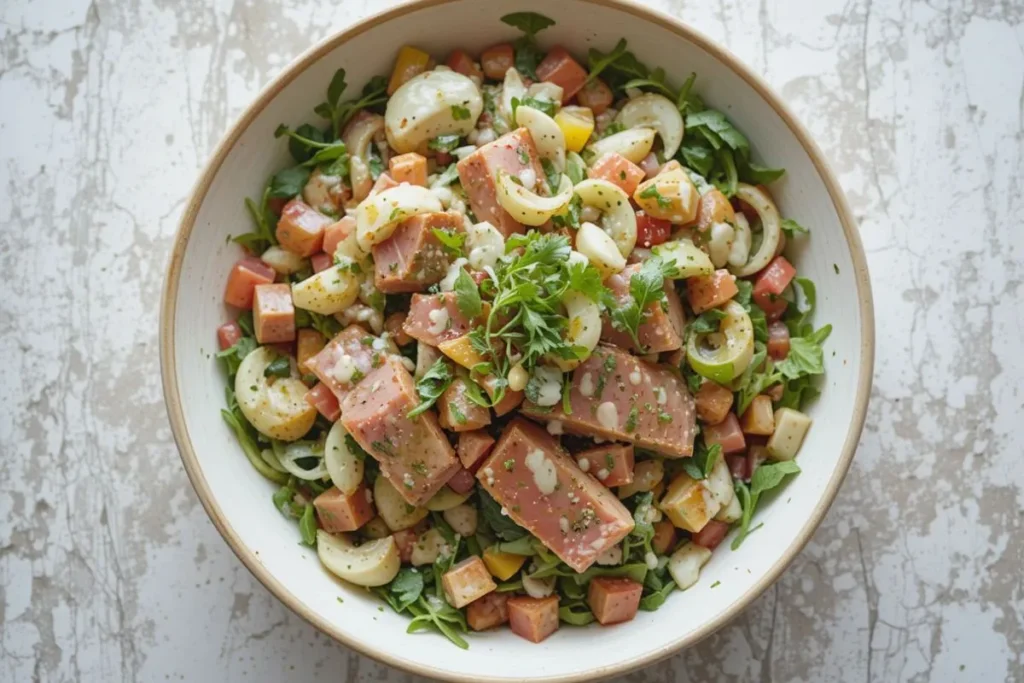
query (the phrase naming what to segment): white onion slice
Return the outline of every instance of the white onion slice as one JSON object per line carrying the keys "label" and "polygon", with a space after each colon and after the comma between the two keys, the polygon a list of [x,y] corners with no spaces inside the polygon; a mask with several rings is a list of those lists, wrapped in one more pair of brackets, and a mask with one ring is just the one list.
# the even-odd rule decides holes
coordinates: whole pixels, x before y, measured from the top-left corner
{"label": "white onion slice", "polygon": [[443,208],[436,196],[427,188],[404,183],[367,198],[358,206],[356,218],[356,232],[358,245],[365,253],[369,253],[374,245],[379,244],[390,237],[398,223],[407,218],[422,213],[440,212]]}
{"label": "white onion slice", "polygon": [[559,173],[564,172],[566,165],[566,144],[564,134],[554,119],[542,112],[532,107],[520,105],[516,111],[516,119],[517,125],[526,127],[530,132],[541,158],[548,159]]}
{"label": "white onion slice", "polygon": [[736,196],[751,206],[760,215],[762,230],[762,240],[757,252],[742,266],[729,266],[729,270],[735,275],[740,277],[752,275],[765,267],[774,256],[781,236],[781,223],[778,211],[772,200],[762,191],[756,187],[745,183],[740,183],[737,187]]}
{"label": "white onion slice", "polygon": [[348,433],[339,420],[334,423],[325,441],[324,460],[327,471],[334,485],[345,495],[350,495],[358,489],[363,479],[364,469],[364,463],[353,454],[349,448],[345,438]]}
{"label": "white onion slice", "polygon": [[632,162],[638,164],[650,153],[657,133],[653,128],[639,127],[623,131],[603,138],[591,144],[588,148],[594,153],[594,160],[598,159],[608,153],[618,153]]}
{"label": "white onion slice", "polygon": [[664,159],[671,159],[679,149],[684,135],[684,123],[676,105],[662,94],[646,93],[632,99],[624,105],[615,119],[627,129],[642,127],[654,128],[662,140]]}
{"label": "white onion slice", "polygon": [[628,195],[617,186],[607,181],[598,179],[587,179],[576,185],[574,191],[580,198],[585,206],[590,206],[602,212],[601,227],[612,238],[623,257],[628,257],[635,245],[637,236],[636,216],[630,203]]}
{"label": "white onion slice", "polygon": [[572,182],[566,175],[562,175],[556,195],[552,197],[542,197],[527,189],[514,181],[511,175],[506,172],[499,172],[497,186],[498,203],[517,221],[525,225],[536,227],[542,225],[554,215],[564,209],[571,199],[573,192]]}

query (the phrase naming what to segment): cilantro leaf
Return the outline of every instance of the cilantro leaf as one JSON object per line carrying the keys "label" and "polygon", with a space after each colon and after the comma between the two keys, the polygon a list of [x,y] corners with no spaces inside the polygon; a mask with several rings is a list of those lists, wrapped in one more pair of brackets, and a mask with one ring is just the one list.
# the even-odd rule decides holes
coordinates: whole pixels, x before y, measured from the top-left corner
{"label": "cilantro leaf", "polygon": [[518,29],[528,36],[534,36],[539,32],[549,27],[553,26],[556,22],[548,17],[534,12],[518,12],[505,15],[500,18],[501,22]]}
{"label": "cilantro leaf", "polygon": [[701,314],[690,323],[689,328],[692,333],[699,334],[707,334],[716,332],[720,329],[721,321],[727,316],[721,309],[709,309]]}
{"label": "cilantro leaf", "polygon": [[452,118],[457,121],[460,120],[468,120],[471,116],[471,112],[467,107],[459,105],[451,105]]}
{"label": "cilantro leaf", "polygon": [[457,258],[462,255],[464,243],[466,238],[465,233],[456,231],[438,228],[431,229],[433,235],[441,244],[443,249],[450,258]]}
{"label": "cilantro leaf", "polygon": [[791,337],[790,342],[790,349],[786,358],[778,363],[777,368],[787,379],[795,379],[802,376],[824,374],[822,343],[827,339],[832,329],[832,325],[826,325],[815,332],[805,337]]}
{"label": "cilantro leaf", "polygon": [[582,206],[583,208],[582,200],[579,195],[574,194],[568,205],[564,213],[556,215],[552,217],[552,224],[556,227],[568,227],[574,229],[578,229],[581,224]]}
{"label": "cilantro leaf", "polygon": [[670,208],[673,202],[661,195],[655,183],[652,184],[639,193],[638,197],[646,199],[654,198],[660,208]]}
{"label": "cilantro leaf", "polygon": [[465,269],[460,269],[459,274],[454,283],[454,289],[456,296],[456,303],[461,313],[468,318],[473,318],[481,314],[482,310],[482,303],[479,291],[475,282]]}
{"label": "cilantro leaf", "polygon": [[309,179],[311,172],[307,167],[295,166],[278,172],[271,179],[269,187],[269,197],[290,199],[300,194]]}
{"label": "cilantro leaf", "polygon": [[515,52],[515,68],[522,74],[534,80],[540,80],[536,73],[536,67],[542,59],[542,53],[536,42],[536,34],[545,29],[555,24],[553,20],[543,15],[533,12],[516,12],[501,17],[501,22],[522,30],[524,35],[517,39],[513,45]]}

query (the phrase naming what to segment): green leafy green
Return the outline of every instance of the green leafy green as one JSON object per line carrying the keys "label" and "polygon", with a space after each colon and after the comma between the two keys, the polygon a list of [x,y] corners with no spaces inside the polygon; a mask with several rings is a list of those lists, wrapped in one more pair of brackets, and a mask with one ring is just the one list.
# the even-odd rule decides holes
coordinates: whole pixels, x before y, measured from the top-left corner
{"label": "green leafy green", "polygon": [[584,626],[593,622],[595,618],[586,602],[582,600],[574,600],[560,606],[558,612],[560,621],[567,623],[574,626]]}
{"label": "green leafy green", "polygon": [[780,383],[783,379],[781,373],[777,372],[772,361],[767,358],[767,351],[764,343],[757,341],[755,345],[755,351],[750,363],[745,371],[735,383],[737,413],[742,414],[747,408],[756,396],[760,394],[773,385]]}
{"label": "green leafy green", "polygon": [[423,593],[425,585],[423,574],[417,569],[409,567],[402,567],[391,583],[373,590],[379,595],[398,613],[406,611],[409,606],[417,602]]}
{"label": "green leafy green", "polygon": [[463,253],[463,248],[466,237],[465,233],[452,230],[437,228],[432,228],[432,233],[439,242],[448,256],[453,259],[460,257]]}
{"label": "green leafy green", "polygon": [[260,254],[270,246],[278,244],[275,233],[277,217],[269,207],[270,191],[269,185],[264,191],[259,205],[249,198],[244,201],[246,208],[256,227],[256,231],[236,236],[231,240],[255,254]]}
{"label": "green leafy green", "polygon": [[446,186],[450,185],[459,179],[457,164],[452,163],[440,174],[434,182],[434,186]]}
{"label": "green leafy green", "polygon": [[766,315],[763,310],[753,302],[752,296],[753,284],[746,280],[737,280],[736,284],[738,292],[734,299],[738,303],[746,310],[751,320],[755,340],[766,343],[768,340],[768,332]]}
{"label": "green leafy green", "polygon": [[665,305],[664,280],[679,274],[674,261],[667,261],[657,255],[644,261],[640,269],[630,277],[630,298],[624,302],[615,298],[607,290],[603,295],[603,304],[615,329],[628,333],[637,349],[644,349],[638,338],[638,330],[647,315],[647,308],[654,304]]}
{"label": "green leafy green", "polygon": [[509,516],[501,514],[501,506],[488,494],[483,489],[478,488],[477,493],[480,504],[480,511],[482,519],[493,533],[497,537],[503,541],[510,542],[529,536],[528,532],[516,524]]}
{"label": "green leafy green", "polygon": [[255,430],[242,415],[235,400],[233,391],[228,387],[227,392],[229,400],[229,410],[221,410],[221,416],[233,431],[246,456],[255,469],[263,476],[271,481],[284,485],[288,480],[288,475],[272,468],[262,458],[259,447],[256,441]]}
{"label": "green leafy green", "polygon": [[806,337],[791,337],[789,352],[785,359],[779,362],[776,366],[779,372],[788,379],[796,379],[803,376],[824,374],[824,365],[822,345],[832,331],[832,325],[826,325]]}
{"label": "green leafy green", "polygon": [[655,611],[663,605],[669,594],[675,590],[676,586],[675,582],[670,580],[657,589],[641,598],[639,609],[646,611]]}
{"label": "green leafy green", "polygon": [[290,519],[296,519],[300,517],[302,513],[296,512],[294,502],[296,491],[293,480],[291,478],[287,483],[277,490],[272,496],[272,502],[282,515]]}
{"label": "green leafy green", "polygon": [[453,119],[457,121],[460,120],[468,120],[471,116],[471,112],[467,107],[459,105],[451,105],[451,111]]}
{"label": "green leafy green", "polygon": [[706,479],[710,474],[718,460],[722,455],[722,449],[720,444],[714,444],[708,448],[702,438],[695,442],[695,451],[693,456],[682,460],[681,463],[682,468],[692,479],[699,480]]}
{"label": "green leafy green", "polygon": [[465,269],[460,269],[459,274],[454,284],[454,290],[456,297],[456,304],[462,314],[468,318],[473,318],[482,314],[482,303],[478,287],[474,280]]}
{"label": "green leafy green", "polygon": [[458,134],[446,134],[431,139],[428,143],[428,148],[435,151],[444,152],[450,152],[459,146],[461,138]]}
{"label": "green leafy green", "polygon": [[359,98],[345,102],[341,102],[341,98],[347,88],[345,69],[337,69],[327,89],[327,99],[315,107],[314,111],[322,117],[330,120],[335,136],[339,136],[346,123],[360,111],[364,109],[372,109],[384,104],[387,100],[387,79],[382,76],[375,76],[366,83]]}
{"label": "green leafy green", "polygon": [[546,158],[541,158],[541,164],[544,171],[547,184],[549,189],[552,194],[556,192],[560,182],[561,175],[550,160]]}
{"label": "green leafy green", "polygon": [[421,595],[415,603],[410,604],[407,608],[414,616],[407,629],[408,634],[427,629],[436,630],[446,637],[457,646],[463,649],[468,649],[468,644],[460,634],[468,631],[468,627],[464,616],[462,612],[452,607],[442,597]]}
{"label": "green leafy green", "polygon": [[242,361],[250,353],[258,347],[256,340],[248,336],[243,336],[230,347],[217,353],[216,357],[224,361],[225,367],[229,378],[233,378],[236,373]]}
{"label": "green leafy green", "polygon": [[280,355],[273,359],[266,367],[263,374],[266,378],[275,377],[288,377],[291,373],[291,364],[290,359],[286,356]]}
{"label": "green leafy green", "polygon": [[787,236],[791,238],[797,234],[806,234],[810,231],[793,219],[787,218],[781,220],[781,229]]}
{"label": "green leafy green", "polygon": [[727,316],[722,310],[713,308],[702,313],[689,324],[689,329],[692,334],[708,334],[716,332],[720,329],[721,322]]}
{"label": "green leafy green", "polygon": [[504,23],[520,30],[528,36],[534,36],[539,32],[551,26],[555,25],[555,21],[541,14],[533,12],[515,12],[503,16],[499,19]]}
{"label": "green leafy green", "polygon": [[431,408],[454,380],[454,375],[445,357],[440,357],[416,383],[416,389],[421,402],[407,413],[407,418],[414,418]]}
{"label": "green leafy green", "polygon": [[590,82],[597,78],[605,69],[611,66],[623,58],[627,53],[626,48],[628,42],[624,39],[620,39],[612,50],[612,51],[606,54],[592,48],[588,51],[588,60],[589,72],[585,84]]}
{"label": "green leafy green", "polygon": [[302,543],[311,547],[316,547],[316,542],[317,522],[313,504],[307,504],[299,521],[299,526]]}
{"label": "green leafy green", "polygon": [[533,12],[516,12],[501,17],[502,22],[521,30],[524,34],[513,43],[515,54],[515,67],[519,72],[535,81],[540,80],[536,73],[536,67],[544,56],[536,41],[536,34],[541,31],[555,24],[553,20],[543,15]]}
{"label": "green leafy green", "polygon": [[582,200],[578,194],[573,195],[563,214],[558,214],[552,217],[552,224],[557,228],[566,228],[579,229],[581,224],[582,206],[583,208]]}
{"label": "green leafy green", "polygon": [[269,198],[289,199],[300,194],[309,179],[311,172],[307,167],[295,166],[278,172],[271,179],[269,186]]}
{"label": "green leafy green", "polygon": [[735,551],[753,530],[750,526],[753,515],[762,494],[779,486],[787,475],[800,473],[800,468],[794,460],[772,463],[763,463],[754,471],[749,488],[741,481],[734,481],[736,493],[739,497],[743,513],[740,523],[740,529],[731,546]]}

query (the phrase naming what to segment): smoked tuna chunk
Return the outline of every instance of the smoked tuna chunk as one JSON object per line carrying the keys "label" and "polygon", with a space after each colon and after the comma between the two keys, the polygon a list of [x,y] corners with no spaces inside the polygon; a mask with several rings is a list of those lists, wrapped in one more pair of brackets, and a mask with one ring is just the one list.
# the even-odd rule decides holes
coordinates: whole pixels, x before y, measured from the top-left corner
{"label": "smoked tuna chunk", "polygon": [[573,372],[570,400],[571,415],[564,414],[561,403],[552,408],[539,407],[527,401],[522,406],[523,413],[541,420],[558,420],[569,433],[632,443],[636,446],[656,452],[668,457],[686,457],[692,455],[696,429],[694,401],[681,378],[666,367],[650,364],[617,347],[599,344],[591,356]]}
{"label": "smoked tuna chunk", "polygon": [[372,248],[375,267],[375,284],[378,290],[388,293],[419,292],[440,281],[445,275],[450,263],[448,255],[433,231],[437,229],[449,232],[460,232],[464,229],[462,216],[457,212],[436,212],[413,216],[401,222],[391,237]]}
{"label": "smoked tuna chunk", "polygon": [[474,319],[468,319],[458,308],[455,292],[444,293],[425,295],[415,293],[412,297],[408,314],[403,324],[403,330],[409,337],[433,346],[437,346],[444,342],[459,338],[473,329],[481,321]]}
{"label": "smoked tuna chunk", "polygon": [[[637,348],[628,333],[614,329],[608,317],[604,318],[601,338],[606,342],[644,354],[671,351],[682,347],[685,321],[682,305],[671,280],[666,280],[664,288],[666,305],[663,309],[660,302],[653,303],[646,308],[644,320],[639,327],[637,336],[643,348]],[[621,272],[609,277],[605,284],[611,291],[612,296],[622,303],[628,302],[631,296],[629,291],[630,281],[633,275],[641,269],[642,265],[638,263],[629,265]]]}
{"label": "smoked tuna chunk", "polygon": [[331,218],[317,211],[301,200],[296,198],[286,204],[282,212],[276,228],[276,236],[282,248],[304,257],[308,257],[320,251],[323,243],[325,229],[333,222]]}
{"label": "smoked tuna chunk", "polygon": [[573,58],[564,47],[556,46],[548,52],[544,59],[537,65],[536,72],[539,80],[555,83],[563,88],[562,105],[567,104],[582,88],[588,77],[588,72],[577,62]]}
{"label": "smoked tuna chunk", "polygon": [[507,603],[509,598],[508,593],[491,592],[468,605],[466,615],[468,625],[475,631],[482,631],[506,623],[509,619]]}
{"label": "smoked tuna chunk", "polygon": [[495,443],[495,439],[484,430],[480,429],[460,433],[457,446],[457,454],[464,468],[474,473],[478,470],[484,458],[488,454]]}
{"label": "smoked tuna chunk", "polygon": [[635,526],[629,512],[610,491],[580,469],[554,438],[538,425],[521,418],[515,418],[509,423],[489,457],[477,473],[477,477],[484,489],[499,503],[513,520],[540,540],[567,564],[578,572],[583,572],[606,550],[621,541]]}
{"label": "smoked tuna chunk", "polygon": [[421,505],[430,498],[462,467],[439,424],[435,412],[428,410],[410,419],[407,414],[420,403],[413,379],[398,358],[389,357],[347,394],[341,405],[341,423],[362,448],[379,462],[381,472],[410,505]]}
{"label": "smoked tuna chunk", "polygon": [[510,598],[507,602],[507,606],[511,630],[516,634],[534,643],[541,642],[559,628],[558,604],[558,595],[552,595],[545,598],[535,598],[520,596]]}
{"label": "smoked tuna chunk", "polygon": [[632,483],[634,466],[634,449],[633,445],[612,444],[599,446],[574,454],[575,459],[582,471],[587,472],[596,478],[607,487],[614,487]]}
{"label": "smoked tuna chunk", "polygon": [[475,403],[468,397],[466,380],[460,377],[455,379],[438,400],[438,413],[441,426],[450,431],[461,432],[479,429],[491,423],[490,410]]}
{"label": "smoked tuna chunk", "polygon": [[498,202],[496,184],[498,172],[503,171],[518,177],[527,189],[535,190],[538,180],[545,178],[534,140],[527,128],[519,128],[478,149],[458,162],[457,168],[462,186],[468,196],[472,210],[478,220],[490,222],[506,237],[524,231],[524,227],[517,219],[502,208]]}
{"label": "smoked tuna chunk", "polygon": [[332,487],[319,495],[313,501],[322,528],[331,533],[355,531],[375,517],[376,513],[365,486],[361,484],[351,495],[345,495],[336,487]]}
{"label": "smoked tuna chunk", "polygon": [[373,370],[381,366],[388,355],[388,346],[384,340],[369,334],[365,329],[357,325],[350,325],[342,331],[316,354],[305,362],[304,369],[312,373],[333,392],[339,401],[343,400],[355,385]]}
{"label": "smoked tuna chunk", "polygon": [[271,267],[259,259],[251,256],[247,256],[238,261],[230,272],[225,290],[224,298],[225,304],[244,309],[251,309],[253,305],[254,291],[257,285],[274,283],[275,273]]}
{"label": "smoked tuna chunk", "polygon": [[597,621],[603,625],[614,624],[632,620],[637,613],[643,588],[642,584],[627,578],[603,577],[596,577],[591,581],[588,591],[588,603]]}
{"label": "smoked tuna chunk", "polygon": [[286,283],[257,285],[254,290],[253,315],[254,330],[257,341],[262,344],[268,344],[293,341],[296,336],[295,315],[290,286]]}
{"label": "smoked tuna chunk", "polygon": [[455,609],[463,607],[495,590],[496,585],[480,557],[473,555],[458,563],[442,576],[443,589],[447,600]]}

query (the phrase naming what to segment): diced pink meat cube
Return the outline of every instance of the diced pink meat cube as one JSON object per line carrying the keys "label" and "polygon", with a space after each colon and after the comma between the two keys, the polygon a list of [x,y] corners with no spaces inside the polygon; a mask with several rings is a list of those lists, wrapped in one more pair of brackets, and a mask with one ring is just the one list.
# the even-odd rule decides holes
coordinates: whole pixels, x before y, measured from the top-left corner
{"label": "diced pink meat cube", "polygon": [[482,429],[460,433],[457,446],[457,454],[464,468],[472,473],[476,472],[495,443],[495,439]]}
{"label": "diced pink meat cube", "polygon": [[728,533],[729,529],[729,525],[724,522],[716,520],[709,520],[699,532],[693,533],[691,539],[694,544],[713,550],[719,545]]}
{"label": "diced pink meat cube", "polygon": [[450,264],[450,260],[440,241],[434,233],[434,229],[458,233],[463,232],[463,219],[460,213],[452,211],[421,214],[409,218],[401,222],[390,238],[372,248],[375,270],[375,284],[378,290],[387,293],[419,292],[440,281],[445,275]]}
{"label": "diced pink meat cube", "polygon": [[556,46],[548,52],[544,59],[537,65],[536,70],[537,75],[540,80],[554,83],[563,88],[562,104],[567,104],[582,88],[588,77],[588,73],[568,52],[564,47]]}
{"label": "diced pink meat cube", "polygon": [[[671,351],[682,347],[685,321],[682,305],[671,280],[666,280],[664,287],[667,310],[663,309],[660,302],[652,303],[645,312],[645,318],[637,330],[642,349],[637,349],[628,333],[614,329],[609,318],[605,317],[602,330],[602,340],[623,348],[627,348],[639,353],[650,353]],[[632,276],[640,270],[642,265],[638,263],[629,265],[622,271],[609,277],[605,283],[614,298],[624,303],[630,300],[629,286]]]}
{"label": "diced pink meat cube", "polygon": [[222,325],[218,328],[217,332],[219,348],[225,350],[231,347],[240,339],[245,335],[237,322],[230,322]]}
{"label": "diced pink meat cube", "polygon": [[481,558],[474,554],[455,565],[443,575],[442,580],[444,593],[448,602],[457,609],[463,607],[493,591],[497,587]]}
{"label": "diced pink meat cube", "polygon": [[439,419],[441,426],[449,431],[462,432],[479,429],[491,423],[490,410],[475,403],[468,397],[466,380],[460,377],[455,379],[442,395],[437,402]]}
{"label": "diced pink meat cube", "polygon": [[334,221],[329,217],[320,213],[297,197],[286,204],[277,225],[275,234],[282,248],[304,257],[308,257],[322,249],[324,230]]}
{"label": "diced pink meat cube", "polygon": [[247,256],[238,261],[232,269],[229,275],[224,296],[225,303],[231,306],[244,309],[251,309],[253,305],[254,290],[257,285],[274,283],[275,273],[273,269],[258,258]]}
{"label": "diced pink meat cube", "polygon": [[316,408],[318,412],[331,422],[337,421],[340,416],[340,406],[337,398],[329,387],[321,382],[318,382],[315,386],[306,393],[305,398],[306,402]]}
{"label": "diced pink meat cube", "polygon": [[462,186],[468,196],[471,207],[478,220],[489,222],[507,237],[524,231],[524,227],[517,219],[502,208],[498,202],[496,184],[498,171],[503,171],[519,177],[533,191],[538,181],[545,177],[533,138],[527,128],[519,128],[478,149],[461,160],[457,166]]}
{"label": "diced pink meat cube", "polygon": [[467,319],[458,308],[455,292],[446,292],[437,294],[413,294],[409,311],[402,328],[409,337],[433,346],[437,346],[442,343],[465,335],[481,322],[481,320]]}
{"label": "diced pink meat cube", "polygon": [[603,625],[609,625],[629,621],[633,619],[637,613],[643,588],[642,584],[624,577],[597,577],[592,579],[588,589],[588,604],[598,622]]}
{"label": "diced pink meat cube", "polygon": [[310,257],[310,263],[314,273],[318,273],[330,267],[333,263],[333,257],[325,252],[320,252]]}
{"label": "diced pink meat cube", "polygon": [[722,422],[714,425],[705,425],[703,429],[705,444],[709,447],[715,444],[721,445],[723,453],[728,454],[740,452],[746,449],[746,441],[738,419],[735,413],[730,412]]}
{"label": "diced pink meat cube", "polygon": [[557,630],[559,626],[558,603],[558,595],[552,595],[545,598],[534,598],[523,596],[517,596],[507,599],[507,608],[511,630],[517,635],[535,643],[541,642]]}
{"label": "diced pink meat cube", "polygon": [[435,412],[428,410],[410,419],[407,414],[420,403],[413,379],[399,359],[388,357],[382,366],[369,373],[343,400],[341,422],[354,439],[380,464],[381,472],[410,505],[421,505],[432,497],[462,466],[439,424]]}
{"label": "diced pink meat cube", "polygon": [[354,232],[356,225],[355,217],[345,216],[325,229],[322,248],[325,253],[333,258],[338,245],[347,237]]}
{"label": "diced pink meat cube", "polygon": [[668,457],[684,457],[692,455],[696,430],[694,401],[681,378],[668,368],[647,363],[618,347],[599,344],[591,356],[574,371],[570,393],[571,414],[565,414],[560,403],[552,408],[538,407],[527,401],[522,408],[523,413],[541,420],[559,420],[567,432],[617,441],[630,442],[636,446],[656,452]]}
{"label": "diced pink meat cube", "polygon": [[572,455],[582,470],[592,475],[607,487],[614,487],[632,483],[633,479],[634,459],[634,445],[610,444],[599,446],[576,453]]}
{"label": "diced pink meat cube", "polygon": [[315,498],[313,502],[323,529],[331,533],[355,531],[372,519],[376,514],[374,507],[370,501],[369,490],[362,484],[350,495],[345,495],[336,487],[332,487]]}
{"label": "diced pink meat cube", "polygon": [[631,197],[645,176],[644,171],[638,166],[621,155],[615,152],[610,152],[595,161],[588,171],[588,177],[605,180],[615,185],[624,191],[627,195]]}
{"label": "diced pink meat cube", "polygon": [[290,286],[284,283],[256,285],[254,292],[253,319],[256,340],[262,344],[269,344],[292,341],[296,338],[295,315]]}
{"label": "diced pink meat cube", "polygon": [[475,631],[482,631],[506,623],[509,619],[507,603],[509,598],[509,593],[492,592],[471,603],[467,607],[466,617],[468,625]]}
{"label": "diced pink meat cube", "polygon": [[306,361],[304,368],[313,374],[325,385],[330,388],[339,401],[343,400],[353,387],[374,369],[381,366],[388,354],[387,348],[379,338],[371,335],[358,325],[350,325],[343,330],[316,354]]}
{"label": "diced pink meat cube", "polygon": [[513,520],[539,539],[567,564],[578,572],[586,570],[600,554],[623,539],[635,527],[630,513],[609,490],[584,473],[554,438],[538,425],[521,418],[515,418],[509,423],[491,454],[477,473],[477,479],[493,498],[503,506]]}

